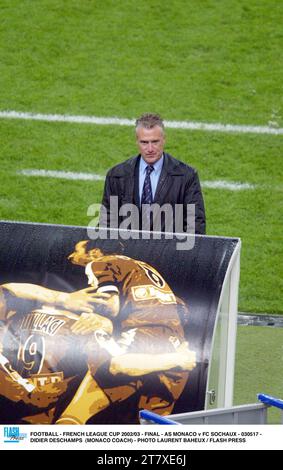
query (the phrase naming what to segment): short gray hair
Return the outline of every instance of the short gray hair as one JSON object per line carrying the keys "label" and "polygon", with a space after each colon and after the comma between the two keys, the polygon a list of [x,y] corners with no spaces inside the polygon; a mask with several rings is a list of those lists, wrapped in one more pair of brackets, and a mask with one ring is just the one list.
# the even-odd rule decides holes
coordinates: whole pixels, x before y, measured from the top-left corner
{"label": "short gray hair", "polygon": [[137,119],[135,124],[136,128],[141,127],[148,129],[150,129],[156,126],[158,126],[164,130],[164,124],[163,120],[160,116],[160,115],[152,113],[144,113],[142,116]]}

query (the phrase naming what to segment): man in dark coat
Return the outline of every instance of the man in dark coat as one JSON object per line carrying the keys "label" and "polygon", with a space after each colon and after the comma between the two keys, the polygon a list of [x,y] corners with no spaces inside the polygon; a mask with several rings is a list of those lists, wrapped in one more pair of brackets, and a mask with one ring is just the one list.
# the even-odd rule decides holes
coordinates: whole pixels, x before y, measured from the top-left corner
{"label": "man in dark coat", "polygon": [[[197,173],[195,169],[176,159],[164,152],[165,139],[164,126],[162,119],[156,114],[143,114],[136,122],[136,135],[139,151],[138,155],[114,167],[107,173],[102,203],[103,211],[100,225],[116,228],[127,228],[144,230],[148,229],[164,232],[186,232],[200,234],[205,234],[205,214],[203,198]],[[126,219],[129,212],[136,217],[133,224],[133,217]],[[159,219],[159,224],[154,224],[155,219]]]}

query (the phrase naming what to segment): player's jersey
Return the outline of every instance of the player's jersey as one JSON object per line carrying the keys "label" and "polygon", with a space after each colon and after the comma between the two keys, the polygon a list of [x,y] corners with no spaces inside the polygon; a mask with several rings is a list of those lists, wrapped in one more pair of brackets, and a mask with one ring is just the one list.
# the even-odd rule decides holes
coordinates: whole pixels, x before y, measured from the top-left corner
{"label": "player's jersey", "polygon": [[[54,418],[72,397],[87,369],[87,358],[86,351],[90,338],[72,334],[71,327],[79,317],[74,313],[50,307],[44,306],[42,308],[25,311],[8,309],[1,317],[2,323],[2,332],[0,340],[3,356],[9,363],[9,368],[35,387],[29,398],[25,389],[9,383],[9,379],[0,381],[0,395],[9,414],[7,422],[16,422],[21,421],[27,423],[50,424]],[[3,419],[2,412],[0,418]],[[18,406],[14,405],[18,402]]]}
{"label": "player's jersey", "polygon": [[70,329],[78,317],[73,313],[49,307],[43,307],[40,309],[36,309],[25,315],[15,313],[10,316],[7,321],[8,326],[7,331],[4,337],[4,355],[8,357],[13,367],[22,377],[31,379],[35,385],[43,386],[46,384],[60,382],[66,378],[84,373],[85,367],[85,357],[83,356],[82,337],[73,335]]}
{"label": "player's jersey", "polygon": [[103,256],[92,262],[86,268],[86,273],[90,275],[90,268],[94,278],[94,282],[99,292],[115,292],[119,294],[120,302],[120,311],[118,317],[120,332],[133,328],[154,328],[159,329],[167,330],[168,335],[176,335],[183,340],[183,330],[178,313],[176,297],[169,286],[157,270],[145,262],[134,260],[128,257],[119,255],[112,255],[110,256]]}

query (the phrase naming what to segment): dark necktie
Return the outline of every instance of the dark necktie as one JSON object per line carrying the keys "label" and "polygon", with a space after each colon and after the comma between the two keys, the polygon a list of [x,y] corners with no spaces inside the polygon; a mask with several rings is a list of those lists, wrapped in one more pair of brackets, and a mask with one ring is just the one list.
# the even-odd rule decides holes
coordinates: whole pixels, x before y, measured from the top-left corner
{"label": "dark necktie", "polygon": [[141,201],[141,205],[146,204],[152,204],[153,200],[151,183],[150,176],[150,175],[154,169],[155,168],[151,165],[148,165],[146,168],[146,176],[144,182],[142,193]]}

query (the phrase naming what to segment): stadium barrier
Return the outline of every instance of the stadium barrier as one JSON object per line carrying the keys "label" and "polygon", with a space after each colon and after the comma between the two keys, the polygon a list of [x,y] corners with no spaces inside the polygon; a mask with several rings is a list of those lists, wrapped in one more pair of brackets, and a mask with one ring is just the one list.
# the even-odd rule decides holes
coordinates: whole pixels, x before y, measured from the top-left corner
{"label": "stadium barrier", "polygon": [[219,409],[208,410],[199,412],[193,412],[173,415],[165,417],[156,414],[145,410],[140,410],[140,420],[141,424],[156,424],[173,425],[190,424],[194,425],[203,424],[211,424],[215,425],[222,424],[267,424],[268,420],[268,409],[271,407],[275,407],[281,410],[281,422],[283,425],[283,400],[263,394],[258,394],[258,398],[261,403],[250,404]]}

